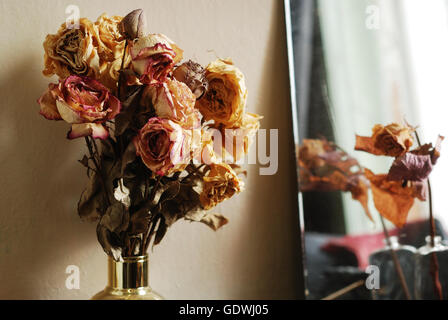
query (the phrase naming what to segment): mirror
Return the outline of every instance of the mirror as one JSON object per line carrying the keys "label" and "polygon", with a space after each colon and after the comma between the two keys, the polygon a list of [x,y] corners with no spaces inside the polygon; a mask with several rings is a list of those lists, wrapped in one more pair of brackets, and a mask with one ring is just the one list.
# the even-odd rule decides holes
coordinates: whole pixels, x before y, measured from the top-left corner
{"label": "mirror", "polygon": [[[304,227],[306,295],[310,299],[448,299],[448,259],[445,254],[448,250],[445,243],[448,220],[444,181],[448,174],[448,159],[443,150],[442,136],[448,136],[446,75],[448,71],[448,1],[358,0],[285,0],[286,23],[291,90],[292,112],[299,182],[299,208]],[[430,270],[434,266],[430,259],[439,261],[438,276],[430,276]]]}

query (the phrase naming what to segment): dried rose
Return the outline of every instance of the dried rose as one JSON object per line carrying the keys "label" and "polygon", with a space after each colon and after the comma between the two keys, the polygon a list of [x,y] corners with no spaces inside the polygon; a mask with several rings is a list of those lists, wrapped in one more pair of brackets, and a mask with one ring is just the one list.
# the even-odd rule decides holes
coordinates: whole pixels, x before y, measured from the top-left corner
{"label": "dried rose", "polygon": [[143,37],[145,32],[146,26],[146,20],[143,9],[136,9],[131,12],[123,18],[119,25],[120,32],[126,39],[133,40],[137,38]]}
{"label": "dried rose", "polygon": [[56,74],[61,78],[65,78],[74,73],[79,75],[94,76],[99,73],[100,63],[96,45],[99,39],[98,31],[92,22],[82,17],[79,21],[80,29],[67,29],[64,23],[56,35],[47,35],[44,45],[45,53],[45,68],[42,74],[49,76]]}
{"label": "dried rose", "polygon": [[191,158],[191,135],[188,131],[183,129],[180,125],[170,120],[156,117],[149,119],[133,140],[136,150],[136,154],[141,157],[144,164],[152,171],[161,176],[170,174],[177,171],[182,171],[188,164]]}
{"label": "dried rose", "polygon": [[414,202],[415,197],[425,202],[427,196],[426,191],[426,183],[409,181],[403,186],[402,182],[388,180],[386,174],[375,175],[372,171],[365,169],[365,175],[370,181],[375,206],[379,213],[398,227],[402,227],[406,222],[408,214]]}
{"label": "dried rose", "polygon": [[[107,87],[115,89],[118,82],[119,74],[122,65],[122,61],[125,45],[124,39],[119,31],[119,24],[123,18],[119,16],[108,16],[104,14],[99,17],[95,23],[95,25],[98,29],[99,38],[101,42],[98,48],[98,52],[101,62],[99,80]],[[127,68],[132,60],[130,56],[126,51],[125,60],[123,63],[123,68]]]}
{"label": "dried rose", "polygon": [[386,126],[383,126],[378,124],[373,127],[371,137],[356,136],[356,143],[355,150],[364,151],[376,155],[383,155],[397,157],[404,154],[406,152],[408,152],[413,143],[412,132],[413,134],[414,128],[393,123]]}
{"label": "dried rose", "polygon": [[194,108],[196,100],[195,96],[187,86],[187,85],[174,79],[167,79],[164,83],[146,86],[141,99],[143,106],[153,106],[158,117],[165,118],[178,122],[186,129],[191,129],[200,127],[201,123],[201,116],[198,111]]}
{"label": "dried rose", "polygon": [[239,128],[230,129],[222,127],[221,130],[221,134],[223,138],[222,146],[224,153],[224,155],[221,154],[220,149],[215,151],[224,158],[229,158],[229,161],[234,162],[238,161],[246,154],[247,154],[250,146],[253,142],[255,136],[260,127],[259,121],[264,117],[251,113],[244,113],[241,124]]}
{"label": "dried rose", "polygon": [[203,177],[203,189],[200,195],[200,201],[204,210],[208,210],[214,207],[221,202],[232,197],[234,195],[242,191],[244,187],[243,182],[238,177],[232,168],[226,164],[210,164],[210,171]]}
{"label": "dried rose", "polygon": [[102,125],[105,121],[113,119],[120,112],[121,104],[119,100],[114,96],[110,92],[107,88],[97,81],[87,77],[75,76],[70,76],[66,79],[60,81],[58,85],[54,84],[50,84],[46,92],[39,98],[40,112],[45,118],[52,120],[64,120],[72,125],[72,129],[68,134],[68,138],[71,139],[90,135],[95,138],[106,139],[109,134],[107,129]]}
{"label": "dried rose", "polygon": [[189,87],[196,97],[198,99],[200,99],[208,89],[208,82],[205,76],[205,69],[199,64],[190,60],[177,67],[172,74],[174,78],[184,83]]}
{"label": "dried rose", "polygon": [[218,163],[222,162],[222,157],[218,154],[216,154],[214,145],[215,145],[213,138],[213,132],[208,129],[202,129],[200,139],[200,147],[196,149],[196,151],[194,154],[194,158],[196,162],[206,164],[208,165],[214,163]]}
{"label": "dried rose", "polygon": [[152,34],[136,39],[130,42],[130,51],[132,59],[132,69],[139,75],[141,83],[148,84],[161,83],[165,81],[168,75],[172,70],[175,64],[182,60],[183,52],[176,44],[163,34]]}
{"label": "dried rose", "polygon": [[232,60],[225,60],[219,59],[207,65],[206,72],[206,77],[209,83],[209,88],[203,97],[197,101],[196,106],[203,115],[205,120],[214,120],[216,124],[221,124],[228,128],[233,128],[241,126],[245,109],[247,97],[247,90],[243,73],[237,68],[233,64]]}
{"label": "dried rose", "polygon": [[61,27],[57,33],[52,35],[47,35],[43,45],[45,50],[44,62],[45,66],[43,73],[46,76],[51,76],[55,74],[62,80],[73,74],[77,75],[86,76],[102,81],[109,89],[114,90],[118,79],[117,66],[121,61],[124,45],[124,41],[120,41],[114,36],[118,17],[109,18],[103,14],[95,24],[83,17],[79,21],[80,28],[67,29],[65,23]]}
{"label": "dried rose", "polygon": [[299,183],[301,191],[347,191],[352,194],[352,198],[360,202],[367,216],[372,220],[368,205],[368,189],[369,185],[368,181],[365,177],[357,160],[349,155],[345,152],[339,149],[333,144],[324,139],[304,139],[298,151],[299,167]]}

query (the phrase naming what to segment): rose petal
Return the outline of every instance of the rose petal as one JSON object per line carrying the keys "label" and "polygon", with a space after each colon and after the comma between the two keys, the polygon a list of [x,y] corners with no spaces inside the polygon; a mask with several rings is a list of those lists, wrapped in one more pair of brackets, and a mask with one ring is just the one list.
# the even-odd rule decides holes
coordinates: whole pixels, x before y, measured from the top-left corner
{"label": "rose petal", "polygon": [[56,102],[57,109],[62,119],[71,124],[82,123],[83,121],[80,114],[76,112],[64,101],[60,99],[59,98]]}
{"label": "rose petal", "polygon": [[72,124],[71,130],[69,132],[67,136],[68,139],[75,139],[81,137],[91,136],[96,139],[97,138],[104,140],[109,136],[109,132],[107,130],[102,124],[96,123],[83,123],[81,124]]}
{"label": "rose petal", "polygon": [[56,104],[56,95],[54,91],[54,90],[58,89],[56,84],[50,84],[47,89],[41,97],[37,101],[40,106],[40,114],[49,120],[62,120],[62,118],[59,112],[58,111]]}

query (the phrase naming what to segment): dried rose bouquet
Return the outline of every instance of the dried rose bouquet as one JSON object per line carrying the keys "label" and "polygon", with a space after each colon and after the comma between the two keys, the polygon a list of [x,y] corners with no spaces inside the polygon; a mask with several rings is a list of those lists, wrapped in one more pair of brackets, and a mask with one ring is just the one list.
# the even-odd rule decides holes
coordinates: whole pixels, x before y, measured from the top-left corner
{"label": "dried rose bouquet", "polygon": [[47,36],[44,43],[45,55],[45,67],[43,74],[47,76],[57,75],[60,82],[51,84],[38,101],[41,115],[50,120],[63,120],[71,124],[67,139],[85,138],[88,152],[80,162],[86,167],[89,181],[78,202],[78,212],[81,218],[97,222],[97,236],[105,252],[118,261],[125,257],[145,254],[149,246],[160,243],[170,225],[180,219],[202,222],[215,230],[229,222],[224,216],[206,211],[223,201],[242,191],[244,185],[239,175],[245,172],[236,163],[245,155],[259,127],[260,116],[246,112],[247,92],[243,73],[229,60],[218,59],[204,68],[192,60],[182,63],[183,51],[164,34],[146,34],[143,10],[137,9],[125,17],[101,15],[94,23],[85,18],[79,19],[79,25],[70,28],[64,23],[56,34]]}

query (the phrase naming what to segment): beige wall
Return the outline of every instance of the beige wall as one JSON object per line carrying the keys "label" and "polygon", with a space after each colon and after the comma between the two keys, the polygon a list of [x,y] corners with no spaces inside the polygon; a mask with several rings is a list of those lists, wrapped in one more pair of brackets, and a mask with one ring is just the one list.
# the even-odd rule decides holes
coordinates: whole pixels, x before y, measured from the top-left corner
{"label": "beige wall", "polygon": [[[151,32],[165,33],[185,50],[185,58],[192,58],[204,64],[216,57],[231,57],[247,76],[249,110],[265,115],[262,128],[279,128],[279,172],[273,176],[259,176],[257,166],[250,166],[246,192],[222,205],[219,210],[231,219],[230,224],[215,234],[203,225],[180,222],[171,228],[161,245],[153,250],[151,265],[151,283],[154,288],[169,299],[262,299],[295,298],[300,296],[297,216],[294,207],[294,175],[287,67],[282,0],[181,0],[110,1],[0,0],[0,43],[0,153],[0,299],[86,299],[104,287],[106,279],[106,257],[96,239],[95,225],[80,221],[76,212],[76,204],[86,181],[85,170],[77,161],[85,151],[83,141],[66,141],[67,123],[46,121],[39,115],[36,100],[50,81],[41,75],[43,60],[42,43],[47,33],[54,33],[66,18],[65,9],[68,4],[80,5],[81,15],[94,20],[102,13],[123,15],[135,8],[145,8]],[[65,286],[67,265],[78,265],[81,271],[81,290],[68,290]]]}

